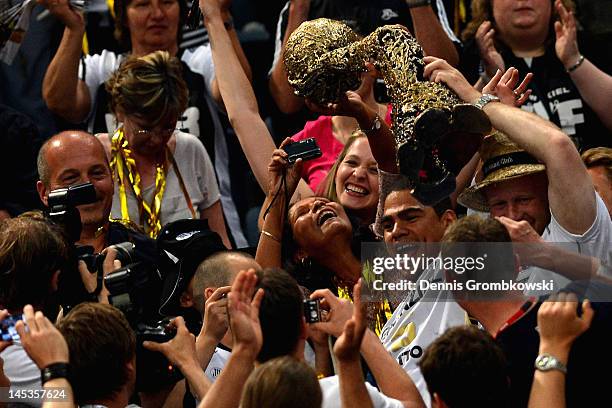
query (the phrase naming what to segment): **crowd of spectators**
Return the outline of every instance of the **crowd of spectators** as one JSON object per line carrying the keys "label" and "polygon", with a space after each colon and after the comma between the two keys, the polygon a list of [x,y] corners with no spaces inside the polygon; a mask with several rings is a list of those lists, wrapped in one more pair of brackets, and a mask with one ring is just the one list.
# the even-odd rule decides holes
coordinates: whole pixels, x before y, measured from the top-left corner
{"label": "crowd of spectators", "polygon": [[[83,11],[74,8],[69,0],[38,0],[14,62],[0,62],[0,147],[6,154],[0,166],[8,181],[0,197],[0,406],[67,407],[472,407],[578,407],[605,404],[607,377],[594,368],[612,364],[607,344],[612,328],[612,65],[606,50],[596,46],[612,39],[611,5],[595,0],[303,0],[280,1],[208,0],[121,0],[88,3]],[[490,121],[491,128],[455,177],[456,190],[436,202],[425,202],[417,190],[436,175],[418,160],[407,175],[396,153],[397,106],[391,103],[377,61],[364,61],[358,85],[331,104],[299,97],[290,84],[283,57],[290,37],[303,22],[323,17],[343,21],[362,38],[383,25],[400,25],[417,39],[425,55],[417,78],[449,88],[462,106]],[[464,157],[460,131],[435,142],[432,157],[460,162]],[[408,273],[396,264],[381,275],[371,267],[377,259],[403,258],[424,261]],[[289,158],[290,147],[314,140],[321,152],[316,158]],[[414,138],[441,134],[439,119],[422,122]],[[487,259],[479,269],[444,261]]]}

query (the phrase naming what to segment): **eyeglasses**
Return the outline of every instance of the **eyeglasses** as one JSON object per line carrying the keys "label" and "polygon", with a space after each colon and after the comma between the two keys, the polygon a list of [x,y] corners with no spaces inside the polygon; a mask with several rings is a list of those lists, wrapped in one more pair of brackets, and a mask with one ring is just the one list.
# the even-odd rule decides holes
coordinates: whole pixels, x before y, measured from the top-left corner
{"label": "eyeglasses", "polygon": [[164,129],[159,129],[151,130],[141,129],[135,130],[133,131],[134,135],[141,137],[144,137],[157,135],[161,137],[162,138],[167,138],[171,136],[174,132],[174,131],[178,129],[172,128],[168,128]]}

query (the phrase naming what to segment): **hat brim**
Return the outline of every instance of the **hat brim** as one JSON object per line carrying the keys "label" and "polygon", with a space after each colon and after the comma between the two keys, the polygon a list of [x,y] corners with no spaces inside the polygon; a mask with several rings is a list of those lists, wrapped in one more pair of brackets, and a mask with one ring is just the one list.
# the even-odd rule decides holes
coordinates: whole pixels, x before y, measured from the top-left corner
{"label": "hat brim", "polygon": [[545,166],[542,164],[522,164],[500,169],[488,175],[485,179],[478,183],[465,189],[457,198],[457,202],[467,208],[482,212],[487,212],[490,210],[485,196],[483,190],[488,186],[505,181],[510,180],[529,175],[540,173],[545,171]]}

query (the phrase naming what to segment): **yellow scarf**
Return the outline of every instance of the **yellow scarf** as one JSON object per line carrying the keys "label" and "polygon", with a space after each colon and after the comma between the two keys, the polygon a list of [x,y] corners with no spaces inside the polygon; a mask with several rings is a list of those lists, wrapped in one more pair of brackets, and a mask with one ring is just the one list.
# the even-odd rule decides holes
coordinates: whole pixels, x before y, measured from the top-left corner
{"label": "yellow scarf", "polygon": [[129,210],[127,201],[126,186],[128,183],[134,192],[137,201],[139,206],[140,220],[141,225],[146,223],[145,229],[151,238],[155,238],[161,230],[162,225],[160,217],[161,208],[161,204],[166,185],[166,175],[167,171],[166,164],[167,160],[160,164],[156,165],[155,189],[152,204],[145,202],[142,194],[141,179],[127,139],[121,126],[111,138],[111,169],[117,176],[119,184],[119,192],[121,211],[121,219],[125,221],[130,221]]}

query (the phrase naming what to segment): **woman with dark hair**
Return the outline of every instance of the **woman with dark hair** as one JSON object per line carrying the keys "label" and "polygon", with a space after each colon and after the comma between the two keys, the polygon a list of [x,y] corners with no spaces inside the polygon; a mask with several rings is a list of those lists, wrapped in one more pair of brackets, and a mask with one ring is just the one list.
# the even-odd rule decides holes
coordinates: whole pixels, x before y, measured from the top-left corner
{"label": "woman with dark hair", "polygon": [[612,144],[612,120],[608,112],[612,99],[612,77],[597,68],[580,53],[578,45],[576,23],[573,12],[573,0],[535,0],[518,2],[514,0],[473,0],[472,5],[473,17],[463,34],[463,39],[466,43],[461,69],[472,83],[477,79],[477,72],[481,73],[479,83],[482,88],[498,70],[503,72],[510,66],[517,68],[522,75],[532,71],[535,75],[528,87],[532,92],[522,109],[532,111],[553,122],[569,135],[580,150],[596,146]]}

